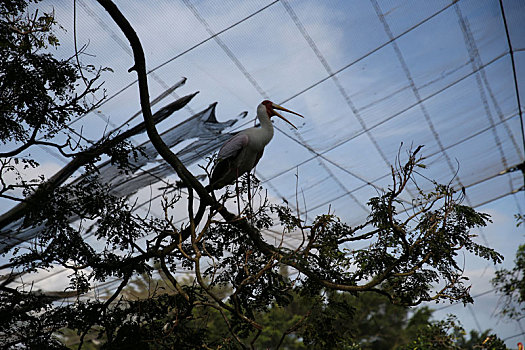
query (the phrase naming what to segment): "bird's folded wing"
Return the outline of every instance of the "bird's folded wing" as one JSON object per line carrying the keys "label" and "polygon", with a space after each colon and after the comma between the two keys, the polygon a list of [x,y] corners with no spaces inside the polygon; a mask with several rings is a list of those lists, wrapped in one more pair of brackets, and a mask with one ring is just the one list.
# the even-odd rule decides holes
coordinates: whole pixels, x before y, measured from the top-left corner
{"label": "bird's folded wing", "polygon": [[228,140],[221,148],[217,156],[218,160],[223,160],[228,158],[235,157],[248,143],[249,139],[248,135],[242,134],[237,134]]}

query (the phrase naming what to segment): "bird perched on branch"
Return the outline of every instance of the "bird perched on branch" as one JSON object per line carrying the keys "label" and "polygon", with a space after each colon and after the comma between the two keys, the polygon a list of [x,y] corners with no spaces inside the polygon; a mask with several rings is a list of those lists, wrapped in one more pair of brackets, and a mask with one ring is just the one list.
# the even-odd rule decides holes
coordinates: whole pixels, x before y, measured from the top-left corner
{"label": "bird perched on branch", "polygon": [[302,117],[304,116],[280,106],[268,100],[266,100],[257,106],[257,117],[260,123],[260,127],[254,127],[243,130],[225,142],[218,153],[216,162],[213,169],[209,185],[206,187],[208,191],[219,189],[236,181],[239,177],[253,169],[263,155],[264,147],[269,143],[273,136],[274,132],[273,125],[270,117],[277,116],[296,128],[293,124],[275,110],[285,111]]}

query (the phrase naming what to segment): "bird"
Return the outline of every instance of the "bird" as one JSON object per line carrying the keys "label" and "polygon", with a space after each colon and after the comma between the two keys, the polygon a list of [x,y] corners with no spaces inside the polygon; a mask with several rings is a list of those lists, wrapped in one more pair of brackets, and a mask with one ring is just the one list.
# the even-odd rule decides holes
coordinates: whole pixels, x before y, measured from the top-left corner
{"label": "bird", "polygon": [[279,110],[294,114],[300,117],[305,118],[300,114],[292,111],[278,105],[268,100],[264,100],[257,106],[257,117],[260,123],[260,127],[253,127],[241,131],[226,141],[220,149],[218,153],[216,161],[213,167],[209,185],[205,187],[209,192],[220,189],[235,182],[239,177],[253,169],[262,157],[265,146],[272,140],[274,133],[274,129],[271,121],[271,117],[276,116],[282,119],[296,129],[295,125],[289,121],[276,110]]}

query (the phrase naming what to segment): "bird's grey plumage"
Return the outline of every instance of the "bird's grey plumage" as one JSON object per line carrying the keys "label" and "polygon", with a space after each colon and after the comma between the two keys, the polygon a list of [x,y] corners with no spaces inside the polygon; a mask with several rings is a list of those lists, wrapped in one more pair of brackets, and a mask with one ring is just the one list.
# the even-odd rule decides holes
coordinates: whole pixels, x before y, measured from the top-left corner
{"label": "bird's grey plumage", "polygon": [[265,146],[271,141],[274,131],[270,118],[274,115],[278,116],[293,125],[273,109],[278,109],[300,115],[275,104],[265,99],[257,108],[257,117],[260,123],[260,127],[254,127],[243,130],[228,140],[221,148],[217,156],[217,160],[213,170],[209,185],[206,187],[209,191],[221,188],[234,182],[239,177],[253,169],[262,157]]}
{"label": "bird's grey plumage", "polygon": [[[227,185],[234,183],[237,178],[254,168],[262,156],[264,148],[250,141],[250,129],[247,129],[228,140],[222,147],[217,156],[217,160],[212,173],[209,189],[219,189]],[[270,135],[268,142],[272,139]]]}

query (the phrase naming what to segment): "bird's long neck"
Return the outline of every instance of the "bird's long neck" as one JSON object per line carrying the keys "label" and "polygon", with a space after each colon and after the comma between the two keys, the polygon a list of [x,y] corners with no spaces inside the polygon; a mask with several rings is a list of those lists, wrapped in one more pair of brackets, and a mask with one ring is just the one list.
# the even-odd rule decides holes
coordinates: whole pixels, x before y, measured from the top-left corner
{"label": "bird's long neck", "polygon": [[273,125],[267,114],[268,113],[258,113],[257,117],[258,117],[261,127],[259,128],[260,132],[259,132],[262,136],[261,142],[262,141],[263,141],[265,146],[272,138],[274,133],[274,130]]}

